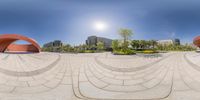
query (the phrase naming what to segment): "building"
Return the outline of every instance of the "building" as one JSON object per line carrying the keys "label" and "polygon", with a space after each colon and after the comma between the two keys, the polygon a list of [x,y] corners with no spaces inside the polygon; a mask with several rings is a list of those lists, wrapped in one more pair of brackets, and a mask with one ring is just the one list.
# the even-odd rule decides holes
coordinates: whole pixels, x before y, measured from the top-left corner
{"label": "building", "polygon": [[167,40],[157,40],[157,44],[164,45],[180,45],[180,40],[178,39],[169,39]]}
{"label": "building", "polygon": [[[0,35],[0,52],[40,52],[41,50],[41,49],[38,43],[33,39],[17,34],[2,34],[4,35]],[[28,42],[31,44],[14,44],[15,40],[16,41],[19,40],[23,40]]]}
{"label": "building", "polygon": [[62,41],[58,40],[55,40],[55,41],[44,44],[43,47],[61,47],[63,45]]}
{"label": "building", "polygon": [[53,42],[53,46],[56,47],[61,47],[63,45],[62,41],[58,40],[56,40]]}
{"label": "building", "polygon": [[180,40],[178,39],[173,39],[173,43],[176,45],[180,45]]}
{"label": "building", "polygon": [[51,50],[49,51],[56,52],[60,52],[60,48],[63,44],[62,41],[58,40],[56,40],[51,42],[50,42],[43,45],[43,48],[50,48]]}
{"label": "building", "polygon": [[104,43],[104,47],[107,49],[111,48],[112,44],[112,39],[110,39],[102,37],[93,36],[89,36],[86,41],[86,44],[90,46],[94,45],[97,46],[97,43],[100,42]]}

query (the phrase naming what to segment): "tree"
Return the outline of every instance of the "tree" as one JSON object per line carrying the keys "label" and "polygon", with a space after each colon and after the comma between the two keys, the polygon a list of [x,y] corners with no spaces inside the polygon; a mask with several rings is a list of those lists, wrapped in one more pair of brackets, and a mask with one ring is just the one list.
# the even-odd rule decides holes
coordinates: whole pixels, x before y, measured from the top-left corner
{"label": "tree", "polygon": [[144,49],[146,45],[146,44],[145,40],[140,40],[139,45],[140,43],[140,49]]}
{"label": "tree", "polygon": [[139,42],[139,40],[132,40],[131,43],[132,48],[134,49],[138,49],[140,45]]}
{"label": "tree", "polygon": [[73,47],[72,46],[68,44],[64,44],[62,47],[63,50],[61,51],[66,52],[72,52],[73,51]]}
{"label": "tree", "polygon": [[119,50],[119,41],[117,40],[113,40],[112,43],[112,47],[113,51],[118,50]]}
{"label": "tree", "polygon": [[96,48],[96,45],[90,45],[89,48],[91,50],[96,50],[97,46]]}
{"label": "tree", "polygon": [[123,49],[127,49],[129,44],[128,40],[133,34],[132,30],[128,29],[122,28],[119,30],[119,34],[123,39]]}
{"label": "tree", "polygon": [[82,48],[83,50],[87,50],[88,49],[88,45],[84,44],[83,43]]}
{"label": "tree", "polygon": [[102,42],[98,42],[97,45],[97,50],[101,51],[102,50],[104,49],[104,43]]}
{"label": "tree", "polygon": [[158,43],[154,40],[151,40],[152,45],[153,49],[154,49],[157,44]]}

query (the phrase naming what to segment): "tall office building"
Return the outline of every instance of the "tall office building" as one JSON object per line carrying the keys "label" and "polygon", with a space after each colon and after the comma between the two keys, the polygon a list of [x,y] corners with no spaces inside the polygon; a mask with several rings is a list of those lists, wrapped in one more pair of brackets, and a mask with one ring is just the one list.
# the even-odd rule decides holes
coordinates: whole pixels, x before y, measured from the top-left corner
{"label": "tall office building", "polygon": [[174,44],[176,45],[180,45],[180,40],[178,39],[173,39]]}
{"label": "tall office building", "polygon": [[89,36],[86,41],[86,44],[90,46],[95,45],[96,46],[98,42],[100,42],[104,43],[105,48],[107,49],[111,48],[112,44],[112,39],[110,39],[102,37],[93,36]]}
{"label": "tall office building", "polygon": [[55,40],[55,41],[47,43],[43,45],[43,48],[50,48],[51,50],[49,51],[56,52],[60,52],[60,48],[63,44],[62,41],[58,40]]}
{"label": "tall office building", "polygon": [[44,44],[43,47],[59,47],[63,45],[62,41],[58,40],[55,40],[55,41]]}

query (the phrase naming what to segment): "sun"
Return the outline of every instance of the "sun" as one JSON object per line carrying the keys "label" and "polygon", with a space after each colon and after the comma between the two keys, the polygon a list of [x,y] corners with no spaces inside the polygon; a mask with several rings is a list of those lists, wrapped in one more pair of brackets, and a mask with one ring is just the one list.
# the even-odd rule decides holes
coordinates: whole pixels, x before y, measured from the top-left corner
{"label": "sun", "polygon": [[94,22],[94,29],[98,31],[102,31],[106,30],[107,26],[107,24],[105,22],[101,21],[98,21]]}

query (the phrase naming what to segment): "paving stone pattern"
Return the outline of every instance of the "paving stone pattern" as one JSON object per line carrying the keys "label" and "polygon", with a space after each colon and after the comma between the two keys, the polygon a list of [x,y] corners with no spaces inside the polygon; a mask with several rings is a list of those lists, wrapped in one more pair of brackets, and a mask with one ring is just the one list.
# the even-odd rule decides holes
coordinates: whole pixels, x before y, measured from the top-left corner
{"label": "paving stone pattern", "polygon": [[155,54],[140,54],[129,56],[113,55],[108,52],[104,53],[64,54],[43,52],[36,54],[0,54],[0,100],[200,100],[200,54],[193,52],[175,52]]}

